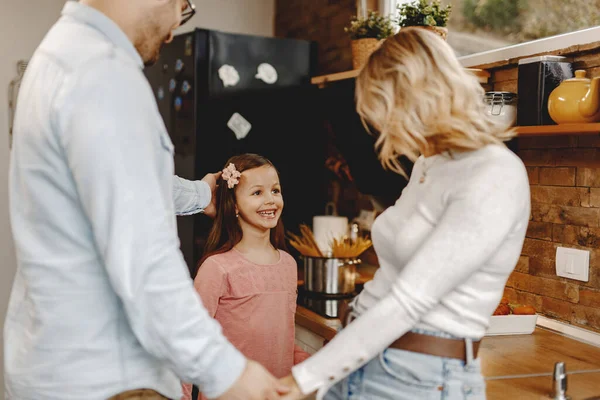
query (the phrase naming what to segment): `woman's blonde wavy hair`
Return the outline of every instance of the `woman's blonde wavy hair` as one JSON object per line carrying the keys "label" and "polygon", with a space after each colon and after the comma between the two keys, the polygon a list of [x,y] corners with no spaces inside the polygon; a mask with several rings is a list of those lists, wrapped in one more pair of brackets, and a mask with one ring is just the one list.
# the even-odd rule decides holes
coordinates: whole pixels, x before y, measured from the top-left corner
{"label": "woman's blonde wavy hair", "polygon": [[451,151],[459,152],[475,150],[489,144],[499,144],[513,137],[514,133],[506,123],[499,122],[485,112],[484,91],[476,77],[461,66],[452,49],[437,35],[421,28],[402,28],[397,34],[387,39],[371,56],[357,78],[356,89],[357,110],[367,131],[371,127],[380,133],[375,144],[381,162],[384,167],[406,176],[399,162],[399,156],[405,156],[414,162],[423,151]]}

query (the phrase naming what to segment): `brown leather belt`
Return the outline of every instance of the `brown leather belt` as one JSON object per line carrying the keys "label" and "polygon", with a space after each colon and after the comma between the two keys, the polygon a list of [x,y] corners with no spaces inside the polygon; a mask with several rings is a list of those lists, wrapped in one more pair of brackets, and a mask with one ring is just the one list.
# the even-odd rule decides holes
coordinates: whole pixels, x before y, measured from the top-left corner
{"label": "brown leather belt", "polygon": [[108,399],[109,400],[170,400],[157,392],[153,390],[147,389],[135,389],[137,390],[132,390],[121,393]]}
{"label": "brown leather belt", "polygon": [[[459,339],[451,339],[428,335],[413,333],[415,332],[408,332],[389,346],[391,348],[403,350],[447,358],[452,358],[467,361],[465,340]],[[473,341],[473,359],[477,358],[480,341]]]}

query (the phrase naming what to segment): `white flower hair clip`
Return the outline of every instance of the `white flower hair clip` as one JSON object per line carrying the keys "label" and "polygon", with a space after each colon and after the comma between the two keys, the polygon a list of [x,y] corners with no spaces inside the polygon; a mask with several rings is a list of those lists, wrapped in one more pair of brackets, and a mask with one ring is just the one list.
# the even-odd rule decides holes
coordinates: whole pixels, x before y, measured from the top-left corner
{"label": "white flower hair clip", "polygon": [[239,178],[241,177],[241,172],[237,171],[235,165],[231,162],[222,172],[222,176],[223,180],[227,181],[228,188],[231,189],[235,187],[239,182]]}

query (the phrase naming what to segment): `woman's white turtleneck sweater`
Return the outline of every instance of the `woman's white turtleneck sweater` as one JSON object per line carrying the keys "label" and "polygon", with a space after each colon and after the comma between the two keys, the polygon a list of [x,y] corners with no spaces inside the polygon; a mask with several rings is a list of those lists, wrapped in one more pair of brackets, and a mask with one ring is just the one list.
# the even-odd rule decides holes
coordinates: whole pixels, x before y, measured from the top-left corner
{"label": "woman's white turtleneck sweater", "polygon": [[408,184],[398,201],[379,216],[372,227],[372,239],[381,267],[354,302],[354,308],[360,316],[314,356],[293,368],[293,374],[304,394],[319,390],[320,398],[329,387],[369,361],[406,332],[418,327],[447,333],[460,337],[479,339],[484,336],[491,316],[502,295],[504,286],[520,255],[530,215],[530,197],[528,177],[524,165],[516,155],[502,145],[488,145],[478,150],[452,154],[444,153],[417,160]]}

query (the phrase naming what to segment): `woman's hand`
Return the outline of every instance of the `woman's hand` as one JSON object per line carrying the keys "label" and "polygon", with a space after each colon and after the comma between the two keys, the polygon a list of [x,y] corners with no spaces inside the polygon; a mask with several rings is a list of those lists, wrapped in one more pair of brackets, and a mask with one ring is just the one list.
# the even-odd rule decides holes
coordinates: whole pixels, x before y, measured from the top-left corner
{"label": "woman's hand", "polygon": [[292,374],[280,379],[279,382],[284,386],[290,388],[290,391],[286,394],[280,397],[281,400],[291,400],[310,399],[314,399],[314,395],[303,395],[298,386]]}
{"label": "woman's hand", "polygon": [[349,306],[349,302],[345,300],[341,301],[340,302],[338,308],[338,316],[341,321],[343,327],[346,327],[348,318],[350,313],[353,309]]}
{"label": "woman's hand", "polygon": [[[289,388],[279,380],[274,377],[261,365],[257,362],[251,360],[247,360],[245,368],[242,374],[227,391],[215,400],[276,400],[282,398],[281,396],[290,393]],[[296,400],[296,397],[291,398]]]}

